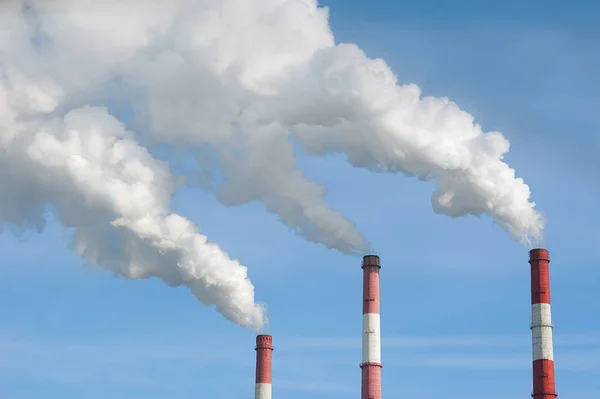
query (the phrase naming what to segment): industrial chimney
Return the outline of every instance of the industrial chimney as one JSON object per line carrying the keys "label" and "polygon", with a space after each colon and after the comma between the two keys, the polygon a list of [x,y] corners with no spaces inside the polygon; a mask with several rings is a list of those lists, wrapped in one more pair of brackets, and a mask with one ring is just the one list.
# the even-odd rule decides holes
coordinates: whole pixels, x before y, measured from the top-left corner
{"label": "industrial chimney", "polygon": [[272,399],[272,350],[273,352],[272,337],[269,335],[258,335],[256,338],[256,347],[255,349],[257,353],[256,360],[256,374],[255,399]]}
{"label": "industrial chimney", "polygon": [[379,272],[381,267],[379,257],[374,255],[365,255],[363,259],[362,267],[363,271],[363,313],[362,326],[363,330],[362,339],[362,362],[360,366],[362,371],[361,399],[381,399],[381,367],[380,312]]}
{"label": "industrial chimney", "polygon": [[556,399],[553,353],[553,345],[552,336],[553,326],[551,320],[550,289],[549,278],[549,252],[545,249],[534,249],[530,251],[531,279],[532,319],[531,328],[532,332],[533,366],[533,389],[532,398],[537,399]]}

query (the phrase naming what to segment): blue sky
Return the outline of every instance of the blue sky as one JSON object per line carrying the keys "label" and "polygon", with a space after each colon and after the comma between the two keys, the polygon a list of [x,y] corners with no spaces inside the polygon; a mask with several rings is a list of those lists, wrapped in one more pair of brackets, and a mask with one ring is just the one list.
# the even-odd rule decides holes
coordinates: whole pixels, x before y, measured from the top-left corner
{"label": "blue sky", "polygon": [[[531,187],[534,200],[548,219],[546,238],[552,259],[551,270],[557,390],[561,397],[600,397],[600,301],[599,234],[600,155],[600,74],[600,6],[590,2],[493,2],[457,1],[453,2],[353,1],[332,0],[321,2],[331,7],[331,26],[339,42],[357,42],[371,57],[384,57],[403,83],[416,82],[426,95],[447,96],[476,117],[485,130],[501,130],[513,144],[507,160]],[[430,198],[434,185],[401,176],[377,175],[351,168],[340,158],[299,158],[307,176],[329,187],[328,202],[356,221],[382,258],[382,293],[383,387],[385,397],[469,399],[494,399],[529,396],[531,388],[529,273],[527,249],[516,243],[487,217],[452,220],[432,212]],[[127,281],[86,265],[66,248],[68,240],[60,226],[52,222],[42,234],[28,232],[18,237],[7,231],[0,235],[0,310],[0,397],[8,399],[45,398],[252,398],[254,393],[254,332],[242,329],[196,302],[186,290],[170,288],[157,280]],[[351,398],[360,395],[361,261],[309,243],[292,234],[259,204],[226,209],[209,194],[184,187],[173,200],[176,210],[198,222],[210,239],[247,265],[259,299],[267,303],[274,337],[274,396],[288,398]]]}

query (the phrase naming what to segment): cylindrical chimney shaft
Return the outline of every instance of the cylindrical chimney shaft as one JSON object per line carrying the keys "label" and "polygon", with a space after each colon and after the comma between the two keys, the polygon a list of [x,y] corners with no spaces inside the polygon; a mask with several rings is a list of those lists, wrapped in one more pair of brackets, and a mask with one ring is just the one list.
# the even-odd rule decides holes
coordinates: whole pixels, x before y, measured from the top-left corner
{"label": "cylindrical chimney shaft", "polygon": [[556,399],[553,353],[553,347],[552,334],[553,328],[551,316],[549,272],[549,252],[545,249],[534,249],[530,251],[531,279],[532,319],[531,328],[532,332],[533,366],[533,389],[532,398],[537,399]]}
{"label": "cylindrical chimney shaft", "polygon": [[272,350],[273,352],[272,337],[269,335],[258,335],[256,338],[256,350],[257,354],[256,359],[256,374],[255,399],[272,399]]}
{"label": "cylindrical chimney shaft", "polygon": [[362,270],[363,268],[363,313],[362,326],[363,330],[362,339],[362,362],[360,366],[362,371],[362,376],[361,399],[381,399],[381,368],[382,370],[381,357],[380,322],[380,299],[379,282],[380,260],[378,256],[372,255],[363,256]]}

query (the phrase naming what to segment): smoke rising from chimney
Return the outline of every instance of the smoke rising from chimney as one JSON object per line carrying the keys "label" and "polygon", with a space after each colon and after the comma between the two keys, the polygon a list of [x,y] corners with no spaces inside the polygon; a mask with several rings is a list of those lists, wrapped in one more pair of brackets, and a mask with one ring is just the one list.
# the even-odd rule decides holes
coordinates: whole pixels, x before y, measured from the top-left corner
{"label": "smoke rising from chimney", "polygon": [[[236,323],[259,330],[265,324],[265,309],[254,300],[254,290],[244,267],[202,236],[192,222],[171,212],[169,202],[178,185],[167,164],[147,151],[148,143],[186,147],[198,153],[198,169],[187,170],[187,178],[199,173],[220,177],[206,184],[223,204],[234,206],[259,200],[291,230],[306,239],[349,254],[363,254],[370,246],[353,222],[325,202],[326,188],[306,177],[299,168],[290,138],[296,139],[306,154],[320,156],[329,153],[345,154],[350,164],[377,172],[396,172],[438,182],[432,201],[434,211],[452,217],[487,214],[515,239],[526,245],[542,238],[544,220],[531,201],[529,188],[501,158],[509,149],[509,142],[498,132],[484,133],[473,117],[445,98],[422,97],[417,85],[398,85],[395,76],[383,60],[368,58],[355,44],[335,44],[328,22],[328,11],[311,0],[34,0],[4,2],[0,7],[0,224],[42,229],[47,209],[74,230],[74,249],[90,261],[130,278],[160,277],[169,285],[186,285],[203,304],[216,305],[217,310]],[[110,111],[125,107],[130,115],[129,133]],[[210,148],[218,162],[206,163],[201,149]]]}

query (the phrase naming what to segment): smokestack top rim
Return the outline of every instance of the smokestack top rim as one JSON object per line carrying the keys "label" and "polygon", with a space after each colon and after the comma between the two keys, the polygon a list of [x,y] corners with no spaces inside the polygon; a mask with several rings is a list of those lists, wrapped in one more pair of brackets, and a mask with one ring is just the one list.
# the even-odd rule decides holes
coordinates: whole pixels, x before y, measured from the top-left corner
{"label": "smokestack top rim", "polygon": [[550,261],[549,252],[547,249],[543,248],[534,248],[536,249],[532,249],[529,251],[529,255],[530,261],[536,261],[541,260]]}
{"label": "smokestack top rim", "polygon": [[377,255],[364,255],[363,257],[362,268],[367,267],[376,267],[381,268],[380,257]]}
{"label": "smokestack top rim", "polygon": [[258,334],[256,338],[256,350],[261,349],[273,349],[272,336],[268,334]]}

